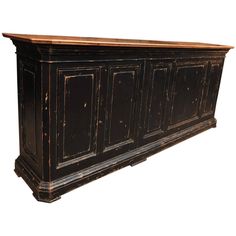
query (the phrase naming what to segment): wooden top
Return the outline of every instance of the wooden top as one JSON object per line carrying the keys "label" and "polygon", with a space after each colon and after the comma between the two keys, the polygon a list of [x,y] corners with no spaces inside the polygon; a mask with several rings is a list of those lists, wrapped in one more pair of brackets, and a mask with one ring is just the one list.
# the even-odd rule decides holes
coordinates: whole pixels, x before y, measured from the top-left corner
{"label": "wooden top", "polygon": [[22,41],[34,44],[46,44],[59,45],[57,44],[64,45],[75,45],[98,46],[102,46],[125,47],[140,47],[163,48],[184,48],[205,49],[229,49],[233,48],[232,46],[213,44],[193,42],[185,42],[163,41],[146,40],[124,39],[102,38],[85,37],[65,36],[38,35],[20,34],[3,33],[3,36],[15,40]]}

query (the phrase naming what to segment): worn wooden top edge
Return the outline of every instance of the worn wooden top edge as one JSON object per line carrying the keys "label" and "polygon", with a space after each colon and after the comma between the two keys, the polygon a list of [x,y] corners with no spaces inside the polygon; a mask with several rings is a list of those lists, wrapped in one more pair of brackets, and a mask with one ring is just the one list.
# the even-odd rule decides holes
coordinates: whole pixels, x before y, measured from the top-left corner
{"label": "worn wooden top edge", "polygon": [[103,38],[86,37],[68,36],[64,36],[42,35],[22,34],[2,33],[3,36],[11,39],[30,43],[35,44],[41,44],[64,45],[72,45],[95,46],[101,46],[124,47],[139,47],[162,48],[182,48],[205,49],[226,49],[228,50],[233,48],[233,46],[214,44],[194,42],[186,42],[164,41],[147,40],[127,39]]}

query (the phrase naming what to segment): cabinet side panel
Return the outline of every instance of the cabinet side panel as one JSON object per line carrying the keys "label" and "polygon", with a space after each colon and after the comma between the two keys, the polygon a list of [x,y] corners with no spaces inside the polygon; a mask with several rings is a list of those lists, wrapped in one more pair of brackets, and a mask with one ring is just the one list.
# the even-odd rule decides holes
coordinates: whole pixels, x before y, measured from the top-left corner
{"label": "cabinet side panel", "polygon": [[42,176],[41,169],[42,146],[41,113],[41,90],[40,65],[36,62],[32,60],[18,56],[17,59],[18,73],[18,92],[19,114],[19,122],[20,144],[20,156],[27,164],[39,178]]}
{"label": "cabinet side panel", "polygon": [[35,72],[30,68],[26,66],[23,66],[22,71],[22,91],[23,89],[22,97],[22,113],[23,121],[22,119],[23,133],[23,145],[26,152],[29,153],[32,157],[36,159],[36,140],[35,119],[36,115],[35,108]]}

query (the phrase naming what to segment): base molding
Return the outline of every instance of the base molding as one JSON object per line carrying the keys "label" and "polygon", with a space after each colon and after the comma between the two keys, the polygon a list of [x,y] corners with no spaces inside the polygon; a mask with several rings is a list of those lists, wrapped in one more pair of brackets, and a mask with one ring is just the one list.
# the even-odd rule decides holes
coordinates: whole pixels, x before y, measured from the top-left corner
{"label": "base molding", "polygon": [[162,138],[152,143],[145,145],[133,150],[122,154],[103,162],[94,165],[88,168],[79,171],[74,173],[52,181],[51,182],[47,182],[40,180],[38,176],[34,173],[22,156],[20,156],[16,159],[15,166],[15,172],[20,178],[21,176],[33,191],[33,196],[39,201],[46,202],[50,203],[59,199],[61,195],[76,188],[101,177],[110,173],[117,170],[129,165],[133,166],[140,163],[145,160],[150,156],[165,149],[193,136],[206,130],[211,128],[216,127],[216,118],[211,118],[190,127],[184,129]]}

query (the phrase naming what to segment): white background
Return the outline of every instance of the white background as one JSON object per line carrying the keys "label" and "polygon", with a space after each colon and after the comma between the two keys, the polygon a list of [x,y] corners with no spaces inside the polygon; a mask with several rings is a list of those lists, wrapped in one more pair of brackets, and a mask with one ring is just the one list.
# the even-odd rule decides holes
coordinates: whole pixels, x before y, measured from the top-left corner
{"label": "white background", "polygon": [[[195,236],[212,235],[216,236],[220,235],[235,236],[236,232],[236,124],[236,68],[236,51],[232,50],[227,54],[222,79],[216,114],[219,126],[153,156],[143,163],[133,168],[128,167],[100,179],[62,196],[61,200],[50,204],[38,202],[31,196],[31,191],[21,178],[17,178],[13,171],[15,158],[19,155],[17,105],[16,68],[15,48],[9,39],[1,37],[0,42],[0,191],[0,235],[36,235],[120,235],[168,235]],[[0,5],[0,32],[47,34],[147,39],[189,41],[197,41],[236,45],[236,36],[235,27],[236,21],[234,1],[208,1],[204,0],[192,1],[154,1],[148,0],[142,1],[128,0],[106,1],[102,0],[94,1],[51,1],[1,0]]]}

